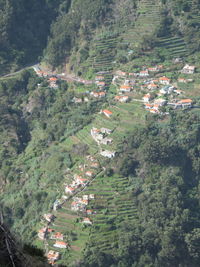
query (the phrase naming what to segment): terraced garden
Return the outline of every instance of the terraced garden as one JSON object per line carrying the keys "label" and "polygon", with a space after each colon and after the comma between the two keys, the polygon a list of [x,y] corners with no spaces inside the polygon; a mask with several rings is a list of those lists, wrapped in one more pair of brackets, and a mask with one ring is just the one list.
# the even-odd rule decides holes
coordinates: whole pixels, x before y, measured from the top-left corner
{"label": "terraced garden", "polygon": [[138,2],[138,9],[137,20],[136,20],[134,28],[127,30],[123,36],[124,43],[126,43],[131,44],[132,48],[137,47],[140,43],[143,37],[143,36],[152,34],[156,30],[157,24],[158,26],[161,18],[160,12],[161,12],[160,2],[156,0],[143,0]]}
{"label": "terraced garden", "polygon": [[164,48],[168,50],[170,55],[175,56],[173,57],[186,56],[188,53],[187,48],[185,42],[183,38],[177,37],[170,37],[166,38],[162,38],[158,43],[158,47],[160,47]]}

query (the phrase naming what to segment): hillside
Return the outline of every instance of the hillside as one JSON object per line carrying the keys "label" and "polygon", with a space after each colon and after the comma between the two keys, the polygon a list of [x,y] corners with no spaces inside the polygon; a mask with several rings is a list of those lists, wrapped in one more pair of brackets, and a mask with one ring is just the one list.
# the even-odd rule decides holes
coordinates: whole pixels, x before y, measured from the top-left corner
{"label": "hillside", "polygon": [[[141,0],[109,1],[102,0],[42,1],[37,3],[30,1],[1,1],[0,5],[5,14],[0,22],[0,41],[2,62],[0,71],[4,74],[22,67],[22,71],[6,76],[0,76],[0,201],[1,211],[8,234],[15,239],[13,249],[17,264],[25,257],[25,266],[31,262],[36,266],[47,265],[77,267],[127,267],[131,266],[136,267],[198,267],[200,258],[199,241],[200,241],[199,184],[200,101],[199,92],[200,87],[199,14],[200,1]],[[10,258],[5,250],[3,264],[10,264]],[[5,247],[5,234],[3,230],[0,246]],[[40,63],[26,68],[39,59]]]}

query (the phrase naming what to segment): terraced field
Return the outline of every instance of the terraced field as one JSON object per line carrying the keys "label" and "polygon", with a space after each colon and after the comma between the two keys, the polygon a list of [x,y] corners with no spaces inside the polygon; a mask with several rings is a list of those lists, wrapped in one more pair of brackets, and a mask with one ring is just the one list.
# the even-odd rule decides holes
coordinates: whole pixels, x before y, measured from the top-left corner
{"label": "terraced field", "polygon": [[188,54],[187,48],[183,38],[177,37],[170,37],[168,38],[162,38],[158,43],[158,47],[161,47],[167,49],[171,55],[175,57],[181,56],[185,55],[184,56]]}
{"label": "terraced field", "polygon": [[154,0],[143,0],[138,2],[138,10],[137,19],[133,28],[126,31],[124,35],[122,36],[125,44],[126,43],[131,44],[133,48],[138,46],[142,40],[143,36],[152,34],[156,29],[156,28],[159,24],[161,18],[160,11],[161,13],[160,1]]}
{"label": "terraced field", "polygon": [[96,196],[96,198],[93,205],[91,206],[96,214],[92,215],[92,219],[94,223],[95,227],[91,229],[89,240],[89,243],[95,243],[97,248],[104,252],[112,251],[113,245],[115,242],[117,246],[119,238],[119,232],[116,230],[120,227],[119,224],[129,219],[133,220],[137,218],[137,211],[134,205],[131,200],[126,188],[128,187],[128,179],[123,177],[113,176],[115,177],[98,177],[92,185],[87,189],[86,193],[90,193],[93,192]]}

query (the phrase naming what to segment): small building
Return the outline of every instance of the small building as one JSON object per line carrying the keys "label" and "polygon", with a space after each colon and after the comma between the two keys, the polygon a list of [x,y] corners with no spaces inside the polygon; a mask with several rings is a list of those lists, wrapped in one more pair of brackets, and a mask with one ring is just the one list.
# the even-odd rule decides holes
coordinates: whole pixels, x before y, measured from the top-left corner
{"label": "small building", "polygon": [[115,96],[115,100],[121,102],[121,103],[125,103],[128,102],[129,98],[128,96]]}
{"label": "small building", "polygon": [[151,90],[156,90],[158,87],[159,86],[154,83],[151,83],[147,85],[147,88]]}
{"label": "small building", "polygon": [[171,80],[168,78],[164,76],[165,77],[160,77],[159,80],[161,84],[165,85],[169,85]]}
{"label": "small building", "polygon": [[100,167],[99,163],[95,162],[91,164],[90,167],[96,169],[98,169]]}
{"label": "small building", "polygon": [[92,215],[93,213],[93,211],[91,210],[86,210],[87,215]]}
{"label": "small building", "polygon": [[127,73],[120,70],[118,70],[114,73],[116,73],[116,75],[124,77],[128,74]]}
{"label": "small building", "polygon": [[82,223],[92,225],[92,221],[88,218],[84,218],[82,222]]}
{"label": "small building", "polygon": [[193,74],[195,71],[196,67],[195,66],[191,66],[188,64],[187,64],[183,67],[182,72],[184,74]]}
{"label": "small building", "polygon": [[145,102],[149,102],[152,98],[153,97],[149,94],[147,94],[143,96],[143,101]]}
{"label": "small building", "polygon": [[88,179],[82,178],[78,176],[77,178],[76,176],[75,182],[79,185],[85,185],[88,181]]}
{"label": "small building", "polygon": [[50,250],[47,255],[48,262],[52,265],[54,265],[55,261],[57,261],[58,260],[60,256],[59,252],[58,252],[51,250]]}
{"label": "small building", "polygon": [[148,71],[151,72],[157,72],[158,70],[157,66],[153,67],[148,68]]}
{"label": "small building", "polygon": [[174,91],[175,87],[174,86],[166,85],[165,87],[161,88],[160,93],[164,95],[170,94]]}
{"label": "small building", "polygon": [[110,158],[110,159],[115,157],[115,153],[117,152],[113,152],[106,150],[102,151],[101,150],[100,154],[105,157]]}
{"label": "small building", "polygon": [[83,102],[81,98],[74,97],[73,100],[74,103],[78,104]]}
{"label": "small building", "polygon": [[167,100],[160,98],[156,99],[155,98],[154,104],[158,105],[159,106],[164,106],[167,102]]}
{"label": "small building", "polygon": [[45,227],[43,228],[38,231],[38,235],[39,239],[44,240],[46,238],[47,234],[47,229],[49,228]]}
{"label": "small building", "polygon": [[104,85],[106,85],[104,81],[97,81],[96,83],[98,87],[102,88],[106,86]]}
{"label": "small building", "polygon": [[100,75],[96,76],[95,79],[96,81],[100,81],[104,80],[104,76]]}
{"label": "small building", "polygon": [[193,102],[191,99],[183,99],[179,101],[178,100],[178,104],[181,104],[183,108],[186,107],[191,107]]}
{"label": "small building", "polygon": [[95,199],[95,195],[93,194],[89,194],[89,199],[91,200]]}
{"label": "small building", "polygon": [[59,248],[67,248],[68,244],[66,242],[62,241],[56,241],[56,243],[52,246]]}
{"label": "small building", "polygon": [[93,177],[94,175],[94,173],[90,171],[88,171],[84,174],[89,177]]}
{"label": "small building", "polygon": [[140,71],[139,76],[142,77],[148,77],[149,75],[149,74],[148,70],[142,70],[144,71]]}
{"label": "small building", "polygon": [[118,90],[123,93],[131,92],[131,88],[132,89],[129,85],[121,85],[120,89]]}
{"label": "small building", "polygon": [[107,128],[101,128],[100,131],[101,129],[101,133],[106,134],[111,134],[112,132],[113,131]]}
{"label": "small building", "polygon": [[102,112],[106,117],[110,118],[111,117],[113,113],[110,111],[106,109],[104,109],[103,111],[102,109]]}
{"label": "small building", "polygon": [[55,218],[56,217],[52,214],[44,214],[44,219],[49,222],[52,222]]}
{"label": "small building", "polygon": [[59,232],[56,232],[52,234],[50,238],[51,239],[56,239],[63,240],[64,239],[64,235],[63,234]]}
{"label": "small building", "polygon": [[178,78],[178,82],[181,83],[187,83],[187,79],[183,78]]}
{"label": "small building", "polygon": [[74,187],[66,186],[65,189],[65,193],[72,194],[75,192],[75,188]]}
{"label": "small building", "polygon": [[145,109],[152,109],[153,108],[153,104],[151,104],[145,103]]}
{"label": "small building", "polygon": [[113,141],[113,139],[111,138],[107,138],[107,137],[103,139],[99,142],[102,144],[107,145],[112,143]]}

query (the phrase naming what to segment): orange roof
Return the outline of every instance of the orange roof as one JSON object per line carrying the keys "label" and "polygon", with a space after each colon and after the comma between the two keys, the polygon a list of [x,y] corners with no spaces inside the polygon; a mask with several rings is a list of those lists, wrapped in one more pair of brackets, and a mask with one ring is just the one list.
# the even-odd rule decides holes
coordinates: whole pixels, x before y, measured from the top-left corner
{"label": "orange roof", "polygon": [[121,87],[119,88],[124,89],[130,89],[132,87],[125,85],[121,85]]}
{"label": "orange roof", "polygon": [[121,99],[121,96],[115,96],[116,101],[117,100]]}
{"label": "orange roof", "polygon": [[57,81],[57,78],[56,77],[52,77],[48,80],[53,81]]}
{"label": "orange roof", "polygon": [[56,243],[55,244],[67,246],[67,243],[63,241],[56,241]]}
{"label": "orange roof", "polygon": [[71,191],[74,191],[75,189],[76,188],[68,187],[67,185],[66,190],[67,188]]}
{"label": "orange roof", "polygon": [[112,112],[106,109],[102,111],[104,112],[102,113],[105,113],[109,115],[112,115]]}
{"label": "orange roof", "polygon": [[160,81],[161,80],[169,81],[170,79],[166,77],[160,77]]}
{"label": "orange roof", "polygon": [[149,107],[153,107],[153,105],[151,104],[145,104],[145,106]]}
{"label": "orange roof", "polygon": [[178,102],[180,103],[192,103],[192,100],[190,99],[183,99]]}
{"label": "orange roof", "polygon": [[53,235],[57,238],[63,237],[63,234],[59,232],[57,232]]}
{"label": "orange roof", "polygon": [[97,94],[101,95],[105,95],[105,92],[100,92]]}

